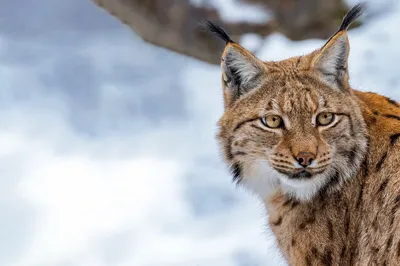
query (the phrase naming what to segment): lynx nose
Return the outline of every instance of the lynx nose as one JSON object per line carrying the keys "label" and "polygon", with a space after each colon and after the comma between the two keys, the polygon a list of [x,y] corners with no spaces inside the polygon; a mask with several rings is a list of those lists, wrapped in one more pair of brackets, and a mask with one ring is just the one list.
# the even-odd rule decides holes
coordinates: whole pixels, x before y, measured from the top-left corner
{"label": "lynx nose", "polygon": [[310,165],[315,158],[315,155],[313,153],[309,152],[299,152],[297,156],[296,155],[296,159],[299,163],[301,165],[304,167],[306,167]]}

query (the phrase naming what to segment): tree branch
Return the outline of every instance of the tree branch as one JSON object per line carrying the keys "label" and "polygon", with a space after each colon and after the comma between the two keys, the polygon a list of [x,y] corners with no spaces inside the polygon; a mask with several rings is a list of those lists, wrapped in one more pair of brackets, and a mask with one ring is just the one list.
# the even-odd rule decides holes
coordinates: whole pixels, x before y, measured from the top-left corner
{"label": "tree branch", "polygon": [[337,29],[342,17],[347,12],[347,6],[340,0],[240,0],[248,5],[255,4],[274,14],[274,18],[264,23],[236,22],[226,22],[222,20],[218,10],[211,7],[197,7],[190,4],[188,0],[92,0],[131,28],[145,41],[155,45],[163,47],[181,54],[187,55],[212,64],[220,64],[219,54],[222,50],[223,44],[212,36],[202,31],[200,23],[206,19],[210,20],[224,27],[234,39],[238,40],[243,35],[247,33],[255,33],[263,37],[267,36],[273,32],[278,32],[282,33],[292,40],[301,40],[311,38],[327,38]]}

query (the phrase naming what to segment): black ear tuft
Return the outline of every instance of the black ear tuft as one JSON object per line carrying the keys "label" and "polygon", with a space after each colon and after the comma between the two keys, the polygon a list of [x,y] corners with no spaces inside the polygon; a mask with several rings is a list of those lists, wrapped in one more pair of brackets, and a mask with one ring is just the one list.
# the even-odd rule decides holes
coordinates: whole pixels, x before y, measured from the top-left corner
{"label": "black ear tuft", "polygon": [[208,21],[203,22],[202,25],[207,31],[220,38],[226,42],[227,43],[234,43],[234,42],[229,36],[224,29],[217,25],[207,20]]}
{"label": "black ear tuft", "polygon": [[359,17],[361,16],[366,9],[367,5],[365,2],[364,2],[356,5],[346,14],[342,21],[342,23],[338,31],[344,31],[348,29],[348,28],[351,24],[353,22]]}

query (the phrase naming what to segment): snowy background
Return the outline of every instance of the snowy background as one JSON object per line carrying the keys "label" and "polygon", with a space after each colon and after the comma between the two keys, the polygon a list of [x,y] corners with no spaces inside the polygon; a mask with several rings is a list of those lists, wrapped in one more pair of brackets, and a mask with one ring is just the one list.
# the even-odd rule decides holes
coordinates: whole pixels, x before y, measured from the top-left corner
{"label": "snowy background", "polygon": [[[0,2],[0,259],[1,265],[22,266],[112,265],[131,266],[232,266],[283,265],[270,233],[265,227],[266,219],[259,201],[241,189],[235,188],[220,158],[215,139],[216,123],[223,110],[219,68],[184,57],[144,43],[126,27],[89,1],[15,0]],[[350,62],[351,84],[361,90],[372,90],[400,100],[399,77],[400,5],[396,5],[389,14],[370,21],[362,27],[350,32],[351,50]],[[323,44],[321,40],[293,42],[276,33],[264,40],[249,35],[241,41],[248,48],[262,46],[256,55],[265,60],[276,60],[308,52]]]}

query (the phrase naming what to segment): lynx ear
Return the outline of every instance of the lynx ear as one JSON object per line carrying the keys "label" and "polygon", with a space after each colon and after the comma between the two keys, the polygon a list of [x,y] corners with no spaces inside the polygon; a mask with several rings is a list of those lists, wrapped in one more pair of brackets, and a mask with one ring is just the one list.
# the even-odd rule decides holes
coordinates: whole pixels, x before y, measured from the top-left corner
{"label": "lynx ear", "polygon": [[266,67],[264,63],[244,48],[232,40],[222,28],[208,21],[206,25],[207,30],[216,35],[227,43],[224,50],[221,61],[221,66],[223,73],[224,92],[226,105],[227,104],[231,103],[242,95],[259,86],[266,71]]}
{"label": "lynx ear", "polygon": [[319,51],[315,57],[312,62],[312,67],[319,75],[324,82],[331,86],[335,88],[340,88],[345,89],[348,87],[346,85],[348,81],[348,58],[350,49],[348,39],[346,32],[339,32]]}
{"label": "lynx ear", "polygon": [[358,4],[351,9],[345,16],[339,29],[320,50],[316,52],[311,64],[312,68],[316,71],[324,82],[333,87],[345,90],[348,89],[348,60],[350,48],[347,34],[347,30],[351,23],[361,15],[365,9],[365,4]]}
{"label": "lynx ear", "polygon": [[249,52],[242,47],[238,45],[233,43],[226,46],[224,53],[222,57],[221,67],[223,71],[223,80],[225,85],[230,91],[233,95],[237,97],[248,92],[253,89],[257,88],[260,84],[264,74],[266,70],[265,64]]}

